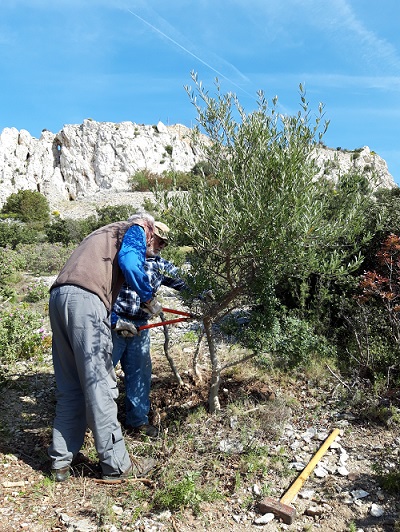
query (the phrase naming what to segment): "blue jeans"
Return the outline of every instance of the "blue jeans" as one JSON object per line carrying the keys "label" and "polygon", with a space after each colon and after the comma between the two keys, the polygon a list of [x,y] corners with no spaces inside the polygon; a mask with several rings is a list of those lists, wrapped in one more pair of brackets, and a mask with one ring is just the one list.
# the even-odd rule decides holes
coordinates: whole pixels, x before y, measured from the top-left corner
{"label": "blue jeans", "polygon": [[[150,353],[150,339],[149,330],[142,330],[139,335],[128,338],[119,335],[113,331],[112,335],[113,343],[113,360],[114,368],[120,360],[124,374],[125,390],[126,426],[137,427],[144,424],[148,424],[148,415],[150,408],[150,392],[152,367]],[[144,323],[139,323],[136,325],[141,325]]]}

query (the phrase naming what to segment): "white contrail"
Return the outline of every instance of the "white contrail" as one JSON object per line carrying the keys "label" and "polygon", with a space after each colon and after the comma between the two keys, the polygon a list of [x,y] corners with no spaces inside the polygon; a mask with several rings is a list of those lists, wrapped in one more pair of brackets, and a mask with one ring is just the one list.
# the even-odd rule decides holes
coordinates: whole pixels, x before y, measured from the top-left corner
{"label": "white contrail", "polygon": [[196,55],[176,41],[156,27],[129,9],[128,8],[128,12],[132,14],[151,28],[177,46],[200,62],[207,67],[245,93],[249,96],[253,98],[254,96],[250,94],[245,90],[233,81]]}

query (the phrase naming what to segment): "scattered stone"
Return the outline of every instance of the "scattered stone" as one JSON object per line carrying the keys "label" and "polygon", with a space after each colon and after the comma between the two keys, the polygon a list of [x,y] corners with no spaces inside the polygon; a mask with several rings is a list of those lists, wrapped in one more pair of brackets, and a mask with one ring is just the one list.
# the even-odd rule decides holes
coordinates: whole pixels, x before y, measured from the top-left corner
{"label": "scattered stone", "polygon": [[382,507],[376,504],[372,504],[370,511],[370,514],[375,517],[379,518],[380,517],[384,514],[384,511]]}
{"label": "scattered stone", "polygon": [[320,516],[323,512],[322,508],[314,506],[310,506],[312,507],[307,508],[305,512],[305,514],[309,516],[314,517]]}
{"label": "scattered stone", "polygon": [[254,520],[254,524],[266,524],[271,521],[275,518],[275,515],[272,513],[267,513],[259,517]]}
{"label": "scattered stone", "polygon": [[253,491],[254,495],[258,496],[261,495],[261,490],[259,486],[255,484],[253,487]]}
{"label": "scattered stone", "polygon": [[351,496],[352,495],[354,499],[359,499],[367,497],[369,494],[370,493],[362,489],[358,489],[360,490],[355,490],[351,492]]}
{"label": "scattered stone", "polygon": [[308,442],[315,437],[317,432],[315,428],[310,427],[310,428],[307,429],[306,432],[301,435],[302,439],[307,442]]}
{"label": "scattered stone", "polygon": [[332,474],[336,473],[337,469],[337,466],[334,464],[327,463],[322,466],[328,473]]}
{"label": "scattered stone", "polygon": [[289,467],[298,471],[302,471],[304,469],[305,465],[304,463],[300,462],[292,462]]}
{"label": "scattered stone", "polygon": [[231,429],[235,429],[237,427],[238,423],[238,417],[235,415],[230,417],[230,427]]}
{"label": "scattered stone", "polygon": [[6,481],[2,483],[2,484],[4,488],[25,487],[25,481],[16,481],[12,482],[10,481]]}
{"label": "scattered stone", "polygon": [[314,475],[319,478],[323,478],[325,477],[329,474],[327,470],[323,467],[321,466],[317,466],[314,471]]}
{"label": "scattered stone", "polygon": [[164,511],[159,514],[158,514],[157,518],[161,520],[169,520],[171,518],[172,514],[170,510],[165,510],[167,511]]}
{"label": "scattered stone", "polygon": [[77,520],[73,518],[62,512],[59,516],[61,523],[65,525],[67,529],[75,532],[93,532],[97,529],[97,525],[92,524],[88,519]]}
{"label": "scattered stone", "polygon": [[304,489],[306,490],[301,490],[298,495],[302,498],[305,499],[312,499],[314,495],[315,491],[310,489]]}
{"label": "scattered stone", "polygon": [[220,451],[234,454],[238,454],[243,452],[243,444],[242,444],[238,441],[226,439],[227,440],[222,440],[219,445],[219,447]]}
{"label": "scattered stone", "polygon": [[347,459],[348,461],[349,455],[346,453],[341,453],[340,458],[339,456],[339,461],[342,466],[346,465]]}
{"label": "scattered stone", "polygon": [[349,472],[345,466],[340,466],[339,468],[338,466],[337,472],[342,476],[348,476],[349,474]]}

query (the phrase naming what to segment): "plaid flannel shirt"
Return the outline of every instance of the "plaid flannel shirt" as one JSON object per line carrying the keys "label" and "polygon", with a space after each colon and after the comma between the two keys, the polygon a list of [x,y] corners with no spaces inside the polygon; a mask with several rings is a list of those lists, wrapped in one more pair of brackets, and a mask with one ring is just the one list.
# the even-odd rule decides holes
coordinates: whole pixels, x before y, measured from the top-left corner
{"label": "plaid flannel shirt", "polygon": [[[146,259],[144,269],[148,276],[150,284],[153,289],[153,296],[162,285],[169,287],[179,291],[185,288],[186,286],[183,280],[178,277],[179,269],[169,261],[159,256]],[[137,293],[131,289],[127,283],[124,283],[117,298],[112,310],[111,321],[112,325],[116,323],[118,316],[123,317],[126,319],[135,320],[147,321],[149,315],[140,308],[141,301]]]}

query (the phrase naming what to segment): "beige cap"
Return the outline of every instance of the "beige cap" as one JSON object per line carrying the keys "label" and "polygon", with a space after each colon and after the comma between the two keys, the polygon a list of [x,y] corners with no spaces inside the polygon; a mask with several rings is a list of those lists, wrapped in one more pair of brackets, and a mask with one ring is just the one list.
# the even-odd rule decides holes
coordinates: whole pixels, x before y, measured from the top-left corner
{"label": "beige cap", "polygon": [[159,221],[155,221],[154,224],[154,234],[166,242],[168,242],[168,234],[170,230],[168,226],[165,224]]}

